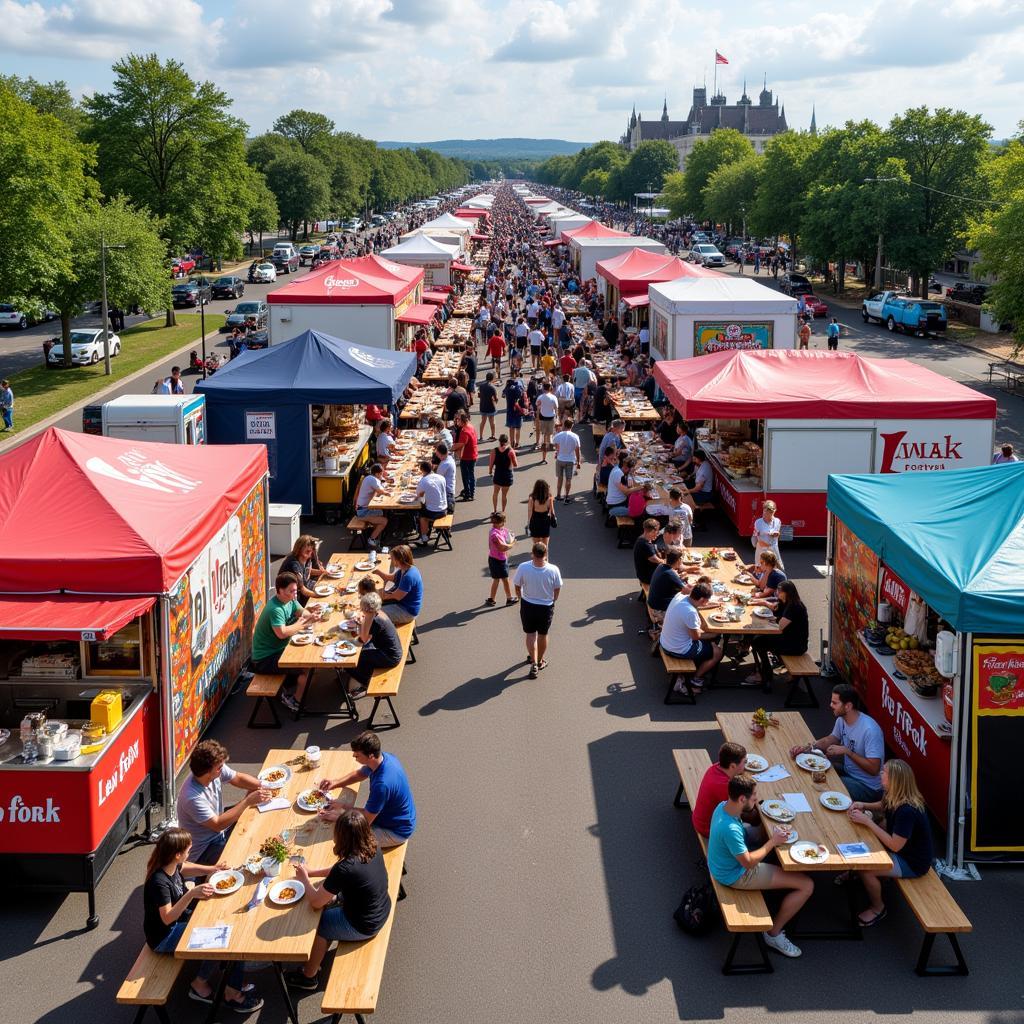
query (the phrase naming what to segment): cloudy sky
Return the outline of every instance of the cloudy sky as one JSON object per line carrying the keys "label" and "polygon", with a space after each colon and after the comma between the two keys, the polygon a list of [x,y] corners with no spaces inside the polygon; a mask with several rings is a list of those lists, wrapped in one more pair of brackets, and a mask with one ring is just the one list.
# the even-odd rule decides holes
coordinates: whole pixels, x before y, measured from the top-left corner
{"label": "cloudy sky", "polygon": [[998,138],[1013,134],[1024,111],[1024,0],[946,0],[942,3],[866,1],[856,6],[783,0],[720,0],[714,5],[676,0],[512,0],[171,0],[0,0],[0,69],[42,80],[65,79],[76,95],[110,88],[112,61],[131,50],[180,59],[194,76],[212,79],[234,98],[234,110],[258,132],[269,127],[276,116],[296,106],[323,111],[340,127],[377,139],[420,141],[445,138],[556,137],[582,141],[619,137],[634,101],[644,116],[658,117],[665,93],[673,120],[686,117],[693,86],[706,77],[711,86],[715,48],[731,61],[719,70],[719,84],[732,103],[741,95],[744,76],[754,96],[764,75],[784,104],[791,127],[806,127],[814,103],[819,127],[865,116],[882,122],[911,105],[949,106],[985,115]]}

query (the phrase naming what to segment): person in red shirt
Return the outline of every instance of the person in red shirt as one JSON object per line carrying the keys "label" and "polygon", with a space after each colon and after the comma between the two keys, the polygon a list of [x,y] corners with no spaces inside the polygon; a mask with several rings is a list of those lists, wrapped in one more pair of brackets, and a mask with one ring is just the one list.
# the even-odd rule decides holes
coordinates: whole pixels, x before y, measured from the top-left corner
{"label": "person in red shirt", "polygon": [[365,420],[367,424],[371,426],[384,419],[387,414],[380,406],[373,404],[368,404],[365,409]]}
{"label": "person in red shirt", "polygon": [[506,351],[506,345],[503,336],[499,333],[494,333],[490,335],[487,344],[487,353],[491,356],[492,366],[496,373],[496,379],[500,384],[501,376],[501,363]]}
{"label": "person in red shirt", "polygon": [[[726,741],[719,749],[717,763],[710,766],[702,779],[696,800],[692,808],[692,822],[696,831],[706,839],[709,835],[711,818],[718,805],[728,799],[728,780],[745,772],[747,752],[742,745]],[[748,844],[764,842],[762,831],[756,810],[749,820],[744,820],[744,829],[747,834]]]}
{"label": "person in red shirt", "polygon": [[417,358],[418,367],[424,367],[429,359],[431,351],[431,347],[427,339],[425,332],[421,332],[416,335],[413,348]]}
{"label": "person in red shirt", "polygon": [[567,375],[571,376],[577,365],[576,359],[567,351],[560,359],[560,371],[563,376]]}
{"label": "person in red shirt", "polygon": [[458,413],[455,421],[457,432],[454,441],[454,455],[458,459],[463,488],[459,498],[463,501],[475,501],[475,468],[478,455],[478,438],[467,413],[464,409]]}

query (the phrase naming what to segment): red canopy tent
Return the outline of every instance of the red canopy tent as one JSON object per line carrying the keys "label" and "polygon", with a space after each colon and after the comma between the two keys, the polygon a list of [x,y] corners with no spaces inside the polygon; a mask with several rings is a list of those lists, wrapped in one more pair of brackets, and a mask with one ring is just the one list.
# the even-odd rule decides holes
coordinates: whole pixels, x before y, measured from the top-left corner
{"label": "red canopy tent", "polygon": [[870,359],[848,352],[836,353],[800,350],[753,350],[715,353],[692,359],[656,362],[654,372],[659,387],[685,419],[873,419],[891,417],[906,419],[995,419],[996,401],[915,363],[901,359]]}
{"label": "red canopy tent", "polygon": [[[428,303],[438,305],[444,305],[448,298],[448,292],[434,289],[423,291],[423,297],[424,303]],[[446,286],[448,287],[450,291],[450,286]]]}
{"label": "red canopy tent", "polygon": [[627,231],[620,231],[605,225],[593,219],[581,227],[563,232],[562,239],[584,238],[631,237],[632,233]]}
{"label": "red canopy tent", "polygon": [[475,208],[460,208],[454,211],[453,216],[459,219],[484,220],[489,220],[490,215],[486,210]]}
{"label": "red canopy tent", "polygon": [[429,325],[437,315],[439,311],[438,305],[430,303],[423,303],[419,304],[413,304],[396,317],[396,322],[418,325]]}
{"label": "red canopy tent", "polygon": [[268,304],[373,304],[396,305],[412,292],[423,279],[423,269],[393,262],[376,255],[330,262],[268,294]]}
{"label": "red canopy tent", "polygon": [[[64,591],[71,594],[154,595],[169,593],[268,470],[266,446],[190,446],[132,441],[49,429],[0,457],[0,594],[40,594]],[[124,610],[107,609],[101,612],[113,622]],[[61,620],[39,614],[38,623],[58,624]]]}
{"label": "red canopy tent", "polygon": [[[696,264],[685,262],[674,256],[661,254],[639,248],[635,248],[618,256],[596,263],[597,274],[617,288],[628,304],[635,305],[646,304],[648,284],[675,280],[682,277],[722,276],[716,272]],[[629,302],[630,297],[642,298],[644,302]]]}

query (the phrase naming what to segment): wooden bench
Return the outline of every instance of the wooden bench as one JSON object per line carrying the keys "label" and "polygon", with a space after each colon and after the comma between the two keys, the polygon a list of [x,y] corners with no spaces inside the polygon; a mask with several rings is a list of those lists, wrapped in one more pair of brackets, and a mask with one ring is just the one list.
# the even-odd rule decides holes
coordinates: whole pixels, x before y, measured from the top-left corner
{"label": "wooden bench", "polygon": [[135,1024],[141,1021],[149,1009],[153,1009],[162,1024],[171,1024],[165,1006],[185,962],[169,954],[156,953],[145,944],[116,995],[116,1003],[123,1005],[132,1005],[138,1007],[134,1020]]}
{"label": "wooden bench", "polygon": [[[772,928],[773,922],[761,891],[736,889],[722,885],[712,878],[711,883],[721,910],[726,929],[735,935],[721,970],[725,975],[772,973],[773,968],[768,958],[763,934]],[[674,802],[675,807],[694,806],[703,776],[712,762],[708,754],[704,749],[675,749],[673,755],[680,781]],[[742,937],[746,934],[754,935],[761,960],[736,964],[735,959]],[[707,854],[707,842],[704,837],[695,832],[705,855]]]}
{"label": "wooden bench", "polygon": [[820,675],[820,668],[808,652],[800,655],[792,655],[780,654],[779,656],[785,668],[789,672],[791,680],[784,706],[788,708],[819,707],[819,702],[811,686],[810,680]]}
{"label": "wooden bench", "polygon": [[[925,934],[915,969],[918,976],[967,976],[969,971],[957,938],[957,933],[970,933],[973,929],[972,924],[950,894],[934,870],[929,868],[928,873],[918,878],[899,878],[895,880],[900,891],[910,906]],[[929,962],[937,934],[947,934],[956,960],[955,964],[930,966]]]}
{"label": "wooden bench", "polygon": [[[373,698],[374,702],[367,724],[368,729],[385,728],[400,728],[400,722],[392,700],[398,694],[406,664],[413,664],[416,660],[415,654],[411,649],[415,632],[415,622],[395,626],[402,646],[402,658],[398,665],[389,669],[379,668],[374,671],[368,683],[367,695]],[[376,713],[382,701],[387,703],[393,718],[393,724],[385,726],[375,726],[374,722]]]}
{"label": "wooden bench", "polygon": [[634,534],[636,523],[632,517],[626,516],[615,516],[615,525],[617,529],[617,548],[622,548],[628,546],[635,540]]}
{"label": "wooden bench", "polygon": [[[284,674],[258,674],[253,676],[246,689],[246,696],[256,698],[247,725],[251,729],[280,728],[281,724],[274,702],[278,696],[286,678]],[[257,718],[260,707],[264,701],[270,711],[273,721],[257,723]]]}
{"label": "wooden bench", "polygon": [[368,550],[369,545],[368,542],[369,534],[376,524],[372,521],[363,519],[357,516],[353,516],[347,524],[347,528],[351,533],[349,551],[355,550],[357,545],[364,550]]}
{"label": "wooden bench", "polygon": [[391,911],[385,923],[377,934],[369,940],[339,943],[328,976],[321,1006],[322,1013],[331,1015],[332,1024],[337,1024],[345,1013],[353,1014],[358,1024],[365,1024],[364,1014],[372,1014],[376,1008],[397,902],[404,897],[402,879],[407,843],[383,851],[383,857],[388,876],[388,890],[391,897]]}
{"label": "wooden bench", "polygon": [[[690,659],[678,658],[671,655],[662,648],[659,643],[658,648],[662,661],[669,676],[668,686],[664,700],[664,704],[683,704],[696,705],[695,695],[690,682],[696,671],[696,664]],[[676,679],[682,679],[685,689],[685,695],[681,695],[675,688]],[[676,695],[680,696],[676,699],[672,699]]]}
{"label": "wooden bench", "polygon": [[592,438],[595,442],[599,442],[603,439],[609,429],[602,424],[594,423],[591,426],[592,434]]}
{"label": "wooden bench", "polygon": [[436,534],[434,542],[434,550],[438,550],[439,544],[444,543],[449,551],[453,551],[452,536],[452,530],[454,517],[451,513],[433,521],[431,525],[432,529]]}

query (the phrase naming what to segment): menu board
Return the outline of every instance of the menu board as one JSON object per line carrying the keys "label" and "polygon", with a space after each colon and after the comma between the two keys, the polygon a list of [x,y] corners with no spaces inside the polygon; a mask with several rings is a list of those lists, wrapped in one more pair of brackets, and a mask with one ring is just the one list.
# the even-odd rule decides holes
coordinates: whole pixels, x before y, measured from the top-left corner
{"label": "menu board", "polygon": [[1014,783],[1016,771],[1013,758],[1024,742],[1024,641],[1020,638],[975,638],[971,659],[972,681],[971,805],[970,848],[972,852],[1001,852],[1024,851],[1024,791]]}
{"label": "menu board", "polygon": [[834,520],[834,556],[832,602],[832,631],[830,651],[831,662],[841,677],[856,688],[862,701],[867,699],[868,657],[866,649],[858,640],[858,634],[875,619],[876,611],[875,603],[879,564],[877,556],[838,520]]}

